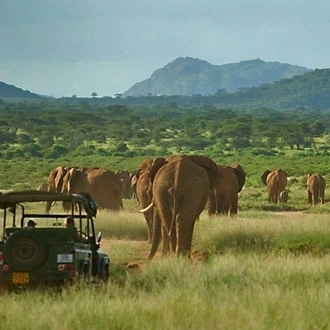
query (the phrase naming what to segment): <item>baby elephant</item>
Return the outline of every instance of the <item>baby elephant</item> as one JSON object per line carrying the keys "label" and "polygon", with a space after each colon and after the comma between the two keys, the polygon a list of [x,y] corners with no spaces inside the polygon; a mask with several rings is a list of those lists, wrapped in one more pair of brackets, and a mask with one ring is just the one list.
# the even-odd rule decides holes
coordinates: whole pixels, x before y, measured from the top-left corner
{"label": "baby elephant", "polygon": [[288,197],[288,192],[287,190],[283,190],[282,192],[281,190],[279,197],[279,201],[283,203],[287,203]]}

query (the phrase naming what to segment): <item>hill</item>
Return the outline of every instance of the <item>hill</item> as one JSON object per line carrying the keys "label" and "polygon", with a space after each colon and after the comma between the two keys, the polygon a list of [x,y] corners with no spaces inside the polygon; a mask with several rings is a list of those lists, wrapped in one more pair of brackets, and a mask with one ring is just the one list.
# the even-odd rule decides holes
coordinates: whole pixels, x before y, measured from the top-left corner
{"label": "hill", "polygon": [[224,90],[229,93],[233,93],[242,88],[258,86],[267,83],[272,83],[284,78],[290,78],[296,75],[300,75],[310,71],[312,71],[304,67],[276,62],[265,62],[259,59],[245,61],[222,65],[213,65],[203,60],[186,57],[187,58],[180,57],[153,73],[150,78],[135,84],[123,94],[123,97],[132,96],[161,95],[193,95],[197,94],[204,95],[213,95],[219,90]]}
{"label": "hill", "polygon": [[261,108],[266,107],[276,109],[291,109],[303,107],[307,109],[330,109],[330,69],[317,69],[302,75],[296,76],[290,79],[283,79],[274,83],[252,88],[247,88],[233,94],[220,94],[216,103],[237,108]]}
{"label": "hill", "polygon": [[24,90],[13,85],[10,85],[3,82],[0,82],[0,97],[5,98],[21,98],[38,99],[42,98],[40,95],[33,93],[27,90]]}

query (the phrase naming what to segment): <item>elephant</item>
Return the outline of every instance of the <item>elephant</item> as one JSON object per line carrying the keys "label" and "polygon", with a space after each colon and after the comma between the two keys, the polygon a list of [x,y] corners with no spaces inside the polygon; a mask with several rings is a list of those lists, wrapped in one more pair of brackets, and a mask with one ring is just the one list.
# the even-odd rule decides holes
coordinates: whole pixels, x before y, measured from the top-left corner
{"label": "elephant", "polygon": [[230,166],[218,165],[218,167],[220,174],[216,179],[216,182],[214,182],[214,188],[211,192],[208,201],[207,205],[209,217],[216,214],[225,215],[236,215],[238,210],[238,194],[241,190],[245,183],[246,174],[240,164],[234,164]]}
{"label": "elephant", "polygon": [[324,196],[326,184],[325,178],[321,175],[319,173],[313,174],[309,173],[307,179],[307,191],[308,203],[314,205],[318,204],[321,199],[321,204],[325,204]]}
{"label": "elephant", "polygon": [[278,169],[271,171],[267,170],[262,174],[261,179],[263,183],[267,186],[268,196],[268,202],[271,203],[278,203],[280,193],[285,190],[287,183],[287,175],[284,171],[280,169]]}
{"label": "elephant", "polygon": [[171,251],[178,255],[190,257],[193,233],[195,222],[199,217],[206,205],[213,183],[219,174],[219,170],[215,162],[206,156],[192,155],[182,155],[180,156],[173,156],[166,158],[156,158],[150,168],[149,173],[149,177],[152,183],[152,203],[146,208],[140,211],[144,212],[153,206],[154,208],[153,230],[152,241],[148,257],[151,261],[157,251],[162,235],[163,247],[163,256],[167,255]]}
{"label": "elephant", "polygon": [[97,204],[100,209],[119,210],[122,205],[122,199],[126,187],[123,181],[112,171],[102,168],[95,168],[97,169],[90,168],[84,171],[76,168],[71,168],[66,174],[63,179],[63,183],[62,192],[71,194],[84,192],[90,194]]}
{"label": "elephant", "polygon": [[279,201],[283,203],[287,203],[288,199],[288,190],[284,189],[286,190],[281,191],[279,197]]}

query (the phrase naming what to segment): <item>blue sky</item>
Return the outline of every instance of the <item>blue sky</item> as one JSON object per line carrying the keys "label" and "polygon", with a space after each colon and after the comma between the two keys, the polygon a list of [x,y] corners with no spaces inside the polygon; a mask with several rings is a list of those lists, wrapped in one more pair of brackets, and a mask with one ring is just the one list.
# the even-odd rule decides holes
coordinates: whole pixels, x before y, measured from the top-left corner
{"label": "blue sky", "polygon": [[193,57],[218,65],[259,58],[265,61],[275,61],[304,66],[311,69],[320,68],[330,68],[330,1],[324,0],[130,0],[0,0],[0,81],[37,93],[56,97],[67,96],[90,96],[94,91],[100,96],[112,96],[117,93],[123,93],[135,83],[149,78],[153,72],[179,57]]}

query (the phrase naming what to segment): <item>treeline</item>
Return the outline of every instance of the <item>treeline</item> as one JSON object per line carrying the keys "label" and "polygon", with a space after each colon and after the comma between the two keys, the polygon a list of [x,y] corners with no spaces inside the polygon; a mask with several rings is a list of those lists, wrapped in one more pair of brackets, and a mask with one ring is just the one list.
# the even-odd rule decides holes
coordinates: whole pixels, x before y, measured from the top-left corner
{"label": "treeline", "polygon": [[5,159],[20,157],[58,158],[64,155],[89,155],[94,154],[126,157],[166,155],[172,153],[202,153],[211,157],[242,150],[251,149],[254,154],[274,155],[279,153],[286,148],[295,149],[307,148],[313,153],[329,153],[325,137],[330,134],[330,111],[297,109],[291,112],[263,109],[240,111],[212,106],[189,108],[178,108],[174,103],[158,107],[153,107],[114,105],[100,105],[83,102],[75,104],[68,104],[58,101],[39,103],[8,103],[3,100],[0,104],[0,156]]}
{"label": "treeline", "polygon": [[[292,78],[282,79],[272,84],[268,83],[257,87],[242,88],[234,93],[229,93],[224,89],[219,89],[215,94],[209,95],[199,95],[185,96],[181,95],[173,96],[162,95],[156,96],[143,96],[139,97],[115,98],[106,97],[89,99],[82,99],[90,104],[107,105],[117,105],[153,107],[166,106],[169,104],[174,104],[180,108],[193,108],[211,105],[222,108],[228,108],[240,110],[265,108],[270,109],[293,111],[294,109],[303,108],[310,110],[315,109],[330,110],[330,69],[317,69],[302,75],[298,75]],[[60,99],[64,102],[75,104],[83,100],[75,97]]]}

